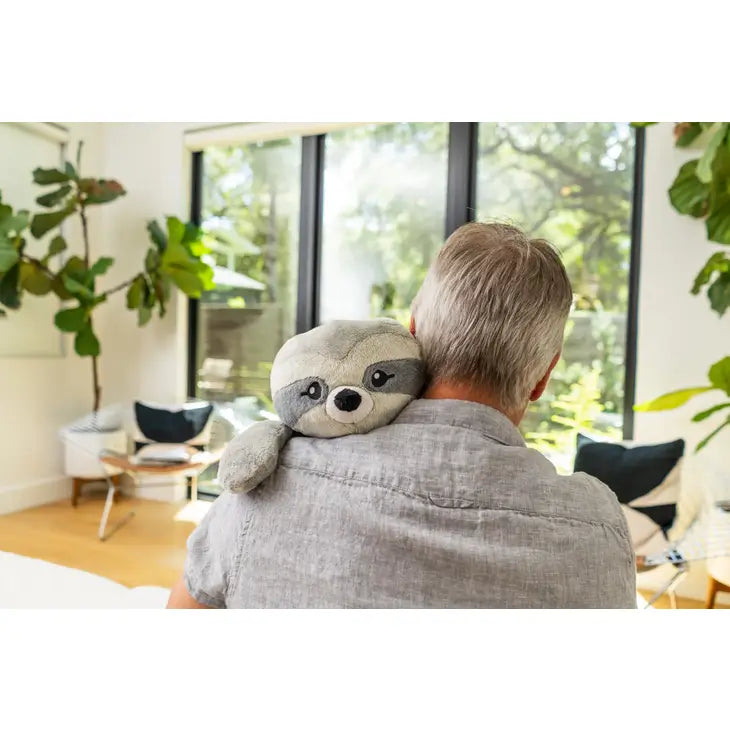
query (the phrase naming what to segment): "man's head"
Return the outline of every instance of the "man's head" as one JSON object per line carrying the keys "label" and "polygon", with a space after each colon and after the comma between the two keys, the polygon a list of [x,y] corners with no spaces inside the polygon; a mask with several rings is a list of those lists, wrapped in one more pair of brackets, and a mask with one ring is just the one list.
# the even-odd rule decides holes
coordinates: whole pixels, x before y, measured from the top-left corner
{"label": "man's head", "polygon": [[546,240],[530,238],[514,226],[497,223],[469,223],[457,229],[442,247],[413,303],[413,329],[421,346],[430,383],[458,384],[490,393],[505,413],[521,416],[528,403],[541,395],[562,348],[564,327],[572,304],[572,289],[559,255]]}

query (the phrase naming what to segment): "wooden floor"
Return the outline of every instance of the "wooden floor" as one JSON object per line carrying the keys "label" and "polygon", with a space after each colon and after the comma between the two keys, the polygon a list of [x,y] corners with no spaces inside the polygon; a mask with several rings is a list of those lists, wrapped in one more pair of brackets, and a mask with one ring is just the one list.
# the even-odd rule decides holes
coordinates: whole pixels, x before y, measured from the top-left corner
{"label": "wooden floor", "polygon": [[[182,571],[186,552],[186,539],[212,503],[203,501],[175,503],[123,498],[113,507],[109,522],[114,522],[132,509],[136,516],[104,543],[97,539],[98,525],[104,502],[104,494],[90,493],[74,509],[68,500],[8,515],[0,515],[0,550],[41,559],[103,576],[130,587],[145,585],[171,587]],[[703,602],[677,597],[677,608],[703,609]],[[663,596],[654,604],[656,608],[670,608],[668,596]],[[641,592],[647,600],[651,597],[651,592]],[[719,609],[729,607],[716,604]]]}
{"label": "wooden floor", "polygon": [[7,515],[0,515],[0,550],[36,558],[103,576],[130,587],[149,585],[171,587],[182,572],[186,551],[186,539],[212,503],[200,501],[193,503],[170,503],[124,498],[113,506],[110,518],[110,524],[133,509],[135,516],[104,543],[97,538],[97,531],[104,503],[104,495],[92,493],[73,508],[68,500]]}

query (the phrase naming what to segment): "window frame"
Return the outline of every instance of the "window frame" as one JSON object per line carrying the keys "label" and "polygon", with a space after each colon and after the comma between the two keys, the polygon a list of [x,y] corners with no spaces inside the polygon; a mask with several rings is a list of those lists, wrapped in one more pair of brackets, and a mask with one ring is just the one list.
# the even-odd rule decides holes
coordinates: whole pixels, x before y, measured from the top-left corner
{"label": "window frame", "polygon": [[[350,126],[354,123],[300,123],[276,130],[278,137],[290,136],[297,131],[318,133],[302,135],[298,282],[296,320],[297,333],[307,331],[319,323],[320,265],[322,250],[322,238],[326,133],[341,126]],[[639,280],[640,276],[645,137],[644,128],[634,128],[634,164],[630,231],[631,239],[629,258],[623,425],[623,439],[633,439],[637,352]],[[459,225],[475,220],[479,122],[450,122],[449,126],[445,234],[447,238]],[[202,210],[203,149],[208,143],[201,133],[190,133],[193,142],[186,139],[191,155],[191,196],[190,219],[200,226]],[[188,299],[187,385],[189,397],[196,398],[196,355],[197,351],[199,300]],[[224,139],[226,143],[244,143],[273,138],[264,132],[267,123],[221,127],[209,141],[213,143]],[[246,136],[237,140],[234,135],[239,127],[246,130]],[[251,135],[252,131],[259,135],[255,140]]]}

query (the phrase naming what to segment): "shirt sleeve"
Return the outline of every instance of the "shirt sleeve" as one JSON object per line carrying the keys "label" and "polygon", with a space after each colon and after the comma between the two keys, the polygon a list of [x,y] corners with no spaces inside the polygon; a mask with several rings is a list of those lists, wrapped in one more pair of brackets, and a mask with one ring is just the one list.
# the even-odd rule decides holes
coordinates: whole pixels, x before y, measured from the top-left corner
{"label": "shirt sleeve", "polygon": [[187,544],[188,551],[184,570],[184,581],[190,596],[198,602],[216,608],[225,608],[230,589],[236,577],[241,553],[243,533],[245,529],[246,517],[244,506],[245,495],[235,494],[226,492],[217,498],[201,522],[188,539]]}

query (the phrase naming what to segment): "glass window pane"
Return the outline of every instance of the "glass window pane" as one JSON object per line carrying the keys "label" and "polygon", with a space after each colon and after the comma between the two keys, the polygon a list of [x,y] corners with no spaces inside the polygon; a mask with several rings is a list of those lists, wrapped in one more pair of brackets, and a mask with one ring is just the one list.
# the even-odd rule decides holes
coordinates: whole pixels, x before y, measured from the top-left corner
{"label": "glass window pane", "polygon": [[479,134],[478,185],[477,193],[479,221],[495,217],[509,220],[526,229],[531,236],[544,237],[559,247],[575,292],[575,308],[568,322],[563,357],[555,370],[547,394],[531,408],[522,427],[527,438],[551,458],[563,470],[571,472],[577,432],[621,438],[624,393],[626,316],[628,300],[631,207],[634,152],[634,136],[627,123],[587,123],[480,123]]}
{"label": "glass window pane", "polygon": [[297,138],[237,147],[209,147],[204,152],[202,225],[215,269],[216,289],[205,293],[200,302],[197,345],[196,379],[198,396],[218,403],[225,414],[244,426],[273,412],[269,389],[269,375],[274,356],[283,343],[295,333],[300,187],[301,141]]}
{"label": "glass window pane", "polygon": [[448,127],[447,123],[394,123],[350,128],[327,135],[325,157],[323,242],[321,268],[320,321],[386,316],[408,323],[411,302],[435,253],[442,244],[444,235],[447,168]]}

